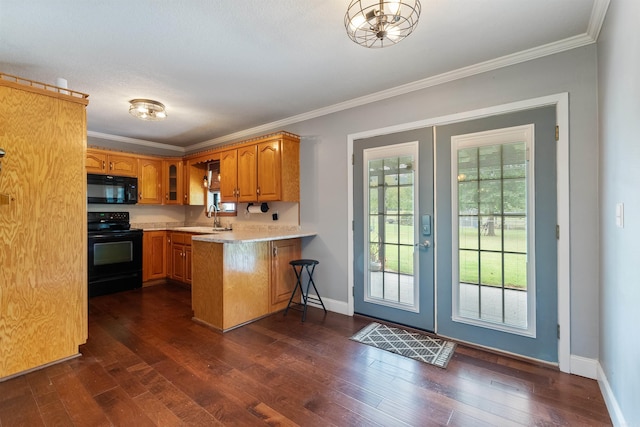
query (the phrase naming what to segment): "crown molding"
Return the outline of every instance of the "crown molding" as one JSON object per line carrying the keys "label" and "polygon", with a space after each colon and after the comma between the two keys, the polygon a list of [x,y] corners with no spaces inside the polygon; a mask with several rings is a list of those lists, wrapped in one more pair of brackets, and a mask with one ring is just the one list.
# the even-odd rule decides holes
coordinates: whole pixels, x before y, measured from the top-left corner
{"label": "crown molding", "polygon": [[610,0],[594,0],[594,4],[592,10],[589,23],[587,30],[587,34],[596,42],[598,39],[610,2]]}
{"label": "crown molding", "polygon": [[100,138],[132,143],[181,152],[193,152],[218,145],[243,139],[286,126],[394,97],[502,68],[592,44],[596,42],[604,21],[610,0],[594,0],[592,11],[586,33],[483,62],[374,93],[329,106],[293,116],[194,144],[186,147],[182,147],[91,132]]}
{"label": "crown molding", "polygon": [[103,133],[91,131],[87,131],[87,136],[113,141],[136,145],[145,146],[165,150],[175,151],[176,152],[182,154],[186,153],[186,149],[183,147],[173,145],[138,139]]}
{"label": "crown molding", "polygon": [[390,98],[487,72],[580,47],[594,43],[593,39],[586,33],[556,42],[508,55],[413,82],[325,107],[266,124],[251,128],[238,132],[209,140],[186,147],[188,152],[244,138],[263,132],[311,119],[376,102]]}

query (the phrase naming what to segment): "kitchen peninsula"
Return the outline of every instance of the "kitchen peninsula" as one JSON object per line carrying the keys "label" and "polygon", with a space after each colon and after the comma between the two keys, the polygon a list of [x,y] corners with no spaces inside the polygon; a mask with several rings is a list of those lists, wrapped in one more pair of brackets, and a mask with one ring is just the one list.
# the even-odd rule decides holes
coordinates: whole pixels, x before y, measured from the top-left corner
{"label": "kitchen peninsula", "polygon": [[316,232],[305,232],[298,230],[269,229],[267,230],[253,230],[225,231],[214,234],[194,235],[192,239],[192,306],[194,313],[194,321],[207,325],[224,332],[285,308],[295,285],[295,276],[288,262],[301,257],[301,238],[315,236]]}

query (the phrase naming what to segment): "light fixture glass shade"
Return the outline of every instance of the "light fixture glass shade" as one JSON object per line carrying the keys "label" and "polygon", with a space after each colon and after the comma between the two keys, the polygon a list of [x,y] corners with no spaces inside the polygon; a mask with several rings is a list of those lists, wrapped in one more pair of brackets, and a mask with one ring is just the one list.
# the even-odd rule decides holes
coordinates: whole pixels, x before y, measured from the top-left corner
{"label": "light fixture glass shade", "polygon": [[345,15],[345,25],[348,36],[355,42],[360,45],[371,48],[381,48],[395,44],[408,36],[417,25],[421,10],[421,3],[417,0],[352,0]]}
{"label": "light fixture glass shade", "polygon": [[165,106],[161,103],[153,100],[145,99],[132,99],[130,103],[129,113],[135,117],[142,120],[155,121],[164,119],[167,116]]}

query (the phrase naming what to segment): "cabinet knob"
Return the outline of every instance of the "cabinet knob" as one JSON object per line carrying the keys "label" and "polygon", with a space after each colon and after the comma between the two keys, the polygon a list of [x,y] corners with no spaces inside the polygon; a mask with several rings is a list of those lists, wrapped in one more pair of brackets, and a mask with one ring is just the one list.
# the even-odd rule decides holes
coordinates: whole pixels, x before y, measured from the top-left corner
{"label": "cabinet knob", "polygon": [[103,160],[102,163],[102,169],[104,170],[106,167],[106,161]]}
{"label": "cabinet knob", "polygon": [[169,201],[169,197],[167,192],[165,196],[167,201],[168,199]]}
{"label": "cabinet knob", "polygon": [[110,170],[113,170],[113,162],[109,162],[109,166]]}
{"label": "cabinet knob", "polygon": [[260,187],[257,187],[257,195],[260,195]]}

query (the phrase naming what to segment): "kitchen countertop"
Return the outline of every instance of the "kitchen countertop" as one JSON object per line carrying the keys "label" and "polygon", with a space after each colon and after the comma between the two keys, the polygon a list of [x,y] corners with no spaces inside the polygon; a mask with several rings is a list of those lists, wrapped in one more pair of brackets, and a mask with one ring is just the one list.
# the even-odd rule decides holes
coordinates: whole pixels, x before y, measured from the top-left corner
{"label": "kitchen countertop", "polygon": [[301,230],[297,228],[286,227],[280,228],[276,227],[270,228],[265,227],[249,228],[244,227],[231,230],[215,230],[210,226],[155,226],[151,225],[147,226],[139,225],[145,231],[171,231],[193,233],[192,240],[219,243],[242,243],[266,241],[279,240],[315,236],[318,232],[307,230]]}
{"label": "kitchen countertop", "polygon": [[192,238],[193,241],[198,241],[218,243],[246,243],[289,239],[314,236],[318,234],[312,231],[294,230],[285,230],[271,229],[269,230],[237,230],[212,232],[213,234],[194,235]]}

